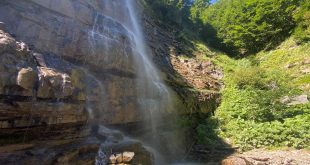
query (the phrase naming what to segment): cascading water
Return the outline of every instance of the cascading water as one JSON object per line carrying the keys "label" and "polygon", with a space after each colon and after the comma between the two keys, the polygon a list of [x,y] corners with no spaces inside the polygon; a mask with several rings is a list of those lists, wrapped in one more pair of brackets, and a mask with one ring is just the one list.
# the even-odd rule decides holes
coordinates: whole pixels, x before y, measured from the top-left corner
{"label": "cascading water", "polygon": [[[137,95],[136,100],[139,106],[144,121],[148,121],[144,124],[150,131],[149,136],[141,138],[143,144],[148,145],[150,151],[151,149],[155,157],[155,164],[167,164],[166,160],[159,153],[164,152],[169,155],[170,149],[173,148],[167,144],[172,144],[174,139],[168,139],[171,141],[165,144],[161,144],[163,140],[159,131],[159,129],[165,122],[162,115],[173,107],[171,100],[170,90],[161,79],[159,72],[151,60],[152,54],[145,42],[137,11],[139,11],[135,0],[102,0],[104,7],[103,13],[96,13],[94,17],[94,24],[92,28],[89,32],[89,42],[92,49],[99,46],[103,47],[105,56],[109,56],[104,60],[109,60],[109,58],[114,58],[107,55],[111,50],[109,45],[116,40],[122,40],[109,35],[111,30],[115,33],[118,33],[121,29],[104,29],[104,23],[110,23],[109,19],[117,22],[122,25],[126,32],[128,40],[130,48],[123,48],[124,58],[130,62],[130,57],[134,66],[134,71],[136,76],[135,81],[136,79],[135,86]],[[96,160],[98,165],[105,164],[102,159],[106,156],[100,150],[99,155],[100,159]],[[95,38],[99,38],[102,43],[98,43],[98,39]],[[100,17],[104,17],[103,21]],[[121,50],[113,50],[117,52]]]}
{"label": "cascading water", "polygon": [[162,111],[169,107],[170,99],[170,95],[167,86],[163,82],[160,77],[156,67],[154,65],[150,58],[151,54],[151,51],[147,51],[147,47],[145,43],[144,39],[140,25],[138,21],[138,17],[136,14],[137,9],[133,7],[134,1],[130,0],[126,0],[126,5],[128,9],[130,21],[132,23],[133,41],[135,51],[134,55],[135,61],[137,65],[137,75],[138,73],[137,86],[141,88],[138,89],[139,95],[143,100],[140,101],[141,108],[145,110],[149,111],[150,119],[151,121],[153,134],[156,134],[156,127],[159,122],[161,115]]}

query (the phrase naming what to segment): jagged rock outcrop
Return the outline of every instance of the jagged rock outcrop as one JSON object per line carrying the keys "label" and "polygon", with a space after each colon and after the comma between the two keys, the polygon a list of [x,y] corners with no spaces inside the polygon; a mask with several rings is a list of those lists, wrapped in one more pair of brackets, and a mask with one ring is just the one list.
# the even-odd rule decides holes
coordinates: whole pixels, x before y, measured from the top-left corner
{"label": "jagged rock outcrop", "polygon": [[[70,72],[66,73],[49,67],[49,65],[41,66],[36,62],[35,52],[29,50],[26,44],[18,42],[7,33],[6,33],[0,29],[0,39],[1,37],[0,47],[2,47],[0,56],[3,60],[0,62],[1,70],[1,84],[0,88],[1,94],[1,107],[0,111],[1,115],[1,129],[0,134],[3,135],[23,134],[23,130],[27,130],[31,136],[32,132],[39,137],[45,137],[36,130],[45,128],[54,125],[67,124],[72,125],[83,126],[88,119],[88,115],[86,111],[85,101],[74,98],[73,94],[82,93],[87,92],[77,86],[71,81]],[[72,65],[71,67],[67,66],[69,71],[70,69],[75,67]]]}
{"label": "jagged rock outcrop", "polygon": [[[0,56],[2,60],[0,63],[1,69],[0,79],[1,83],[0,88],[0,151],[1,155],[0,164],[14,164],[24,162],[38,164],[63,164],[71,162],[75,162],[78,164],[93,164],[99,147],[99,142],[91,144],[87,142],[78,142],[90,134],[90,128],[88,124],[89,116],[87,111],[86,100],[95,101],[98,96],[96,92],[88,91],[86,96],[86,86],[89,86],[84,79],[89,79],[88,82],[95,81],[91,78],[84,77],[77,73],[78,67],[54,56],[62,67],[62,69],[45,61],[47,58],[29,49],[25,43],[16,41],[12,36],[2,30],[0,28]],[[98,91],[98,84],[91,86]],[[77,156],[82,154],[83,157]],[[81,95],[85,97],[77,97]],[[83,70],[78,71],[83,72]]]}
{"label": "jagged rock outcrop", "polygon": [[[176,105],[178,110],[185,114],[192,113],[208,113],[214,111],[220,102],[220,94],[219,92],[223,85],[221,80],[223,76],[222,70],[210,61],[198,59],[199,55],[194,54],[202,54],[196,50],[185,50],[190,49],[189,46],[179,41],[176,36],[177,35],[173,28],[168,27],[157,21],[147,9],[143,17],[144,28],[146,33],[146,39],[154,54],[153,60],[165,74],[164,79],[174,90],[177,94]],[[147,6],[144,6],[146,10]]]}

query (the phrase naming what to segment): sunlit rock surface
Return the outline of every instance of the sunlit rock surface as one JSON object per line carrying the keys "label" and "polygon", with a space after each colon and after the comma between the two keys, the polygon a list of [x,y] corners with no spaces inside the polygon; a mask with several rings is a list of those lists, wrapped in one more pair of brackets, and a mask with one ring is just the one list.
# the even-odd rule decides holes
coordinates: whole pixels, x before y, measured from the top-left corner
{"label": "sunlit rock surface", "polygon": [[[35,139],[48,139],[50,138],[67,139],[87,136],[89,131],[81,129],[88,120],[88,114],[86,110],[86,103],[74,98],[73,95],[75,91],[79,91],[83,94],[83,90],[71,81],[70,72],[60,71],[54,68],[48,68],[48,65],[41,67],[34,56],[35,52],[31,51],[26,44],[17,41],[8,34],[0,29],[0,33],[1,43],[0,41],[1,52],[0,56],[2,60],[1,62],[1,84],[0,89],[1,93],[0,112],[1,116],[0,121],[0,136],[6,138],[14,137],[16,140],[12,139],[12,142],[25,141]],[[67,69],[76,67],[73,65]]]}
{"label": "sunlit rock surface", "polygon": [[[52,54],[76,64],[88,68],[104,85],[104,91],[96,91],[105,93],[106,97],[105,105],[101,106],[107,114],[116,114],[114,118],[110,115],[108,119],[102,118],[103,122],[110,124],[120,123],[135,122],[141,120],[138,114],[137,102],[131,98],[136,97],[135,80],[135,74],[132,55],[133,50],[130,41],[132,38],[131,32],[118,22],[106,14],[109,7],[102,1],[92,1],[88,2],[82,1],[42,1],[38,0],[24,1],[10,1],[0,1],[0,21],[4,22],[9,32],[15,35],[18,40],[24,41],[29,45],[30,49],[34,49],[38,52],[42,53],[42,57]],[[54,66],[58,64],[56,60],[49,58],[44,61],[40,60],[40,57],[36,56],[41,67],[37,70],[39,71],[42,79],[40,85],[38,96],[46,98],[56,94],[58,98],[66,97],[72,95],[78,99],[85,99],[86,95],[73,88],[70,76],[71,73],[76,75],[76,72],[70,73],[64,73],[62,68],[58,72],[45,67],[44,62]],[[65,83],[63,93],[53,93],[53,89],[60,87],[61,83]],[[128,118],[121,116],[123,111],[127,114]],[[74,80],[75,84],[80,82]],[[130,104],[128,107],[125,102]],[[121,12],[118,18],[121,18]],[[11,42],[9,40],[4,42]]]}
{"label": "sunlit rock surface", "polygon": [[[80,76],[76,73],[71,73],[78,69],[78,67],[54,56],[54,62],[58,60],[58,64],[62,64],[62,68],[55,65],[51,65],[44,56],[40,56],[34,51],[30,50],[26,44],[22,42],[18,42],[9,34],[3,31],[3,27],[0,31],[0,56],[2,60],[0,63],[1,69],[0,79],[1,83],[0,88],[0,156],[0,164],[13,164],[23,162],[38,164],[50,164],[54,162],[61,164],[72,162],[76,162],[76,164],[93,164],[99,147],[99,143],[87,142],[79,142],[84,138],[90,135],[90,129],[87,124],[89,119],[89,115],[84,97],[75,97],[81,95],[86,95],[85,87],[91,85],[82,80],[86,79],[90,82],[95,80],[85,77]],[[90,91],[87,93],[88,97],[97,98],[96,93]],[[79,155],[83,155],[82,159]]]}

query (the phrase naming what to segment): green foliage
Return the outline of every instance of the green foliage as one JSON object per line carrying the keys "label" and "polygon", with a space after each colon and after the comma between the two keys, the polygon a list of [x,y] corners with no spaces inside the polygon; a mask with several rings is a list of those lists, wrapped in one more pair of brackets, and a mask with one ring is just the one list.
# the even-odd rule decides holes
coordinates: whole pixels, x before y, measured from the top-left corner
{"label": "green foliage", "polygon": [[[287,107],[280,102],[280,98],[285,96],[294,94],[300,91],[290,86],[286,83],[288,79],[287,75],[283,75],[282,73],[274,71],[269,71],[262,69],[257,66],[251,67],[240,67],[236,68],[233,72],[229,73],[226,78],[226,82],[227,87],[223,90],[223,102],[220,108],[220,112],[225,113],[221,116],[225,116],[225,120],[230,120],[234,118],[238,118],[246,120],[251,120],[263,122],[268,121],[278,120],[282,120],[284,116],[288,116],[289,111],[286,111]],[[225,111],[221,111],[222,108]]]}
{"label": "green foliage", "polygon": [[282,80],[282,82],[288,82],[301,89],[307,94],[310,94],[310,88],[308,84],[310,84],[309,74],[305,74],[301,73],[301,70],[308,68],[309,64],[305,64],[309,59],[310,43],[305,43],[301,45],[298,45],[293,36],[287,40],[280,45],[278,49],[268,52],[261,52],[256,55],[256,58],[259,62],[260,67],[266,69],[276,71],[281,73],[275,73],[274,75],[285,74],[290,76],[289,80]]}
{"label": "green foliage", "polygon": [[190,15],[192,20],[195,21],[199,20],[199,19],[204,11],[205,10],[207,9],[210,4],[209,0],[195,0],[193,4],[190,9]]}
{"label": "green foliage", "polygon": [[155,0],[157,1],[151,0],[145,0],[149,5],[155,13],[157,18],[165,23],[178,28],[181,28],[187,24],[190,24],[189,16],[189,12],[191,4],[191,0]]}
{"label": "green foliage", "polygon": [[282,122],[278,121],[268,122],[261,122],[249,121],[238,119],[233,120],[226,124],[220,129],[225,129],[230,131],[223,131],[221,136],[229,137],[233,137],[233,140],[236,145],[240,146],[242,150],[247,150],[255,148],[270,147],[284,147],[284,146],[297,148],[299,149],[308,147],[310,143],[310,131],[309,133],[310,125],[310,114],[305,114],[303,115],[299,115],[292,118],[287,118]]}
{"label": "green foliage", "polygon": [[298,25],[296,29],[295,30],[294,34],[296,39],[297,39],[299,43],[306,42],[310,41],[310,2],[308,1],[303,1],[300,6],[297,10],[295,14],[294,13],[294,18]]}
{"label": "green foliage", "polygon": [[310,2],[307,0],[219,0],[214,4],[210,5],[210,0],[145,0],[155,13],[157,17],[167,25],[171,25],[179,30],[185,31],[195,38],[201,39],[211,46],[226,52],[232,55],[248,55],[256,53],[262,50],[266,50],[274,48],[293,33],[299,43],[308,42],[310,37]]}
{"label": "green foliage", "polygon": [[[299,4],[299,0],[240,0],[236,1],[230,0],[221,0],[213,5],[201,15],[201,20],[207,25],[211,25],[217,32],[218,42],[222,41],[229,50],[233,49],[230,53],[247,54],[255,53],[263,49],[272,48],[284,40],[290,33],[290,32],[295,26],[293,14]],[[217,45],[221,43],[213,43]]]}
{"label": "green foliage", "polygon": [[290,83],[291,76],[271,67],[264,67],[253,65],[252,61],[246,59],[238,60],[232,60],[226,57],[220,56],[215,59],[215,63],[222,63],[226,74],[225,81],[226,86],[223,91],[222,102],[217,111],[216,116],[220,122],[221,137],[231,138],[234,144],[244,150],[265,147],[285,147],[304,148],[310,145],[309,137],[310,135],[310,103],[303,105],[288,106],[279,101],[285,96],[294,96],[301,92],[294,83]]}
{"label": "green foliage", "polygon": [[220,144],[221,142],[221,140],[218,135],[219,133],[219,123],[217,119],[213,117],[209,117],[211,118],[208,118],[204,121],[199,124],[196,128],[197,135],[196,137],[199,143],[201,144],[205,144],[209,146],[215,146]]}
{"label": "green foliage", "polygon": [[277,148],[279,147],[306,148],[310,146],[310,103],[302,105],[289,105],[280,102],[286,96],[290,97],[302,94],[310,94],[308,89],[304,88],[309,82],[309,75],[300,73],[300,68],[304,68],[309,65],[304,62],[309,58],[309,43],[299,45],[291,38],[281,44],[277,49],[267,52],[261,52],[254,56],[237,60],[224,55],[213,56],[212,61],[223,68],[225,75],[224,79],[225,87],[222,91],[222,101],[213,120],[217,120],[218,130],[214,124],[206,122],[201,123],[197,129],[197,133],[201,143],[209,144],[214,138],[214,134],[208,134],[211,126],[214,133],[218,133],[219,137],[232,140],[233,144],[243,150],[249,150],[255,148]]}

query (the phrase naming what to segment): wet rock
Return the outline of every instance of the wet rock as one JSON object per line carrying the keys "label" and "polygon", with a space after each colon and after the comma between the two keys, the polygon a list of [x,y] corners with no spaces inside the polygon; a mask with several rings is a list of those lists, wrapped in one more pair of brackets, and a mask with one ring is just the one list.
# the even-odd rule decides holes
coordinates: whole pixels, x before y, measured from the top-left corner
{"label": "wet rock", "polygon": [[130,164],[130,163],[134,157],[135,153],[134,155],[134,152],[122,152],[124,153],[112,154],[109,156],[109,164]]}
{"label": "wet rock", "polygon": [[9,36],[10,35],[6,33],[1,30],[0,31],[0,54],[7,52],[8,52],[12,51],[11,52],[15,50],[17,46],[14,39],[13,38]]}
{"label": "wet rock", "polygon": [[116,162],[117,163],[123,163],[123,158],[122,153],[118,153],[120,154],[115,154]]}
{"label": "wet rock", "polygon": [[53,92],[54,96],[57,98],[64,98],[72,95],[74,87],[73,86],[71,82],[71,79],[68,74],[59,72],[54,69],[50,68],[43,67],[39,67],[40,79],[41,80],[40,83],[38,91],[38,97],[50,96],[53,95],[49,92]]}
{"label": "wet rock", "polygon": [[17,85],[18,85],[24,88],[25,89],[29,90],[33,90],[35,87],[37,83],[38,79],[37,73],[31,68],[29,67],[27,68],[23,68],[18,72],[17,81]]}
{"label": "wet rock", "polygon": [[35,164],[60,164],[64,165],[64,164],[87,165],[94,165],[99,147],[99,142],[91,139],[86,140],[66,141],[60,140],[38,141],[34,144],[30,145],[19,145],[15,147],[10,145],[11,147],[15,148],[15,150],[12,150],[8,153],[2,152],[1,147],[0,148],[0,164],[22,164],[26,163]]}
{"label": "wet rock", "polygon": [[82,89],[86,88],[86,84],[85,80],[87,77],[87,76],[84,70],[80,69],[72,69],[71,74],[70,76],[72,81],[72,85],[78,88]]}
{"label": "wet rock", "polygon": [[242,158],[238,157],[232,157],[230,158],[224,159],[221,163],[221,165],[255,165],[251,163]]}
{"label": "wet rock", "polygon": [[[98,134],[104,135],[106,137],[105,139],[105,143],[102,144],[101,151],[107,155],[110,163],[114,162],[118,163],[141,164],[146,165],[153,164],[154,159],[153,156],[150,151],[147,150],[142,144],[142,143],[136,140],[130,139],[128,137],[124,137],[124,136],[120,131],[112,130],[102,126],[101,125],[98,131]],[[118,138],[121,137],[123,138]],[[114,140],[117,139],[119,140]]]}
{"label": "wet rock", "polygon": [[112,154],[109,158],[109,163],[112,164],[116,164],[117,162],[117,158],[115,154]]}
{"label": "wet rock", "polygon": [[[93,100],[95,99],[91,99],[88,95],[87,97],[86,91],[88,87],[87,84],[88,83],[87,78],[87,74],[84,70],[80,69],[72,69],[70,77],[71,77],[71,81],[73,86],[75,87],[73,93],[73,97],[74,99],[83,101],[87,100]],[[100,89],[96,89],[99,90],[100,92]],[[87,98],[88,96],[88,99]]]}
{"label": "wet rock", "polygon": [[47,67],[45,60],[42,54],[38,53],[33,53],[33,57],[34,57],[38,65],[42,67]]}
{"label": "wet rock", "polygon": [[153,155],[143,147],[141,143],[132,141],[131,142],[127,141],[129,142],[123,142],[112,145],[114,146],[108,145],[110,146],[105,146],[103,150],[107,152],[105,153],[109,153],[107,150],[109,149],[118,154],[111,154],[111,156],[109,156],[109,163],[113,164],[113,162],[119,163],[120,164],[124,163],[125,164],[153,164]]}
{"label": "wet rock", "polygon": [[28,52],[27,46],[20,42],[16,42],[14,38],[13,38],[7,33],[6,33],[0,29],[0,55],[1,59],[0,64],[0,94],[12,95],[29,96],[33,95],[32,89],[34,89],[36,85],[37,79],[37,74],[34,70],[35,64]]}
{"label": "wet rock", "polygon": [[7,30],[5,28],[5,24],[2,22],[0,22],[0,29],[5,30]]}
{"label": "wet rock", "polygon": [[9,145],[1,146],[0,149],[0,153],[8,153],[15,152],[17,151],[30,149],[34,147],[36,145],[29,143],[31,144],[19,144]]}
{"label": "wet rock", "polygon": [[[94,70],[98,68],[103,69],[118,69],[124,71],[134,72],[134,70],[130,40],[132,38],[131,33],[120,24],[121,21],[114,20],[110,17],[102,14],[111,9],[96,1],[86,2],[78,1],[66,2],[50,0],[44,2],[40,0],[26,1],[20,1],[16,3],[9,0],[4,0],[0,8],[0,20],[6,23],[7,27],[20,38],[37,49],[45,52],[49,52],[60,56],[72,59],[79,62],[88,64],[88,66]],[[39,15],[31,11],[38,10],[43,11]],[[17,28],[15,26],[17,22],[21,25]],[[49,10],[42,10],[42,8],[47,9]],[[121,16],[120,19],[125,19]],[[33,28],[27,28],[31,26]]]}
{"label": "wet rock", "polygon": [[[0,64],[0,92],[1,96],[0,105],[0,145],[15,144],[23,142],[28,142],[33,140],[52,139],[78,139],[90,135],[90,128],[86,124],[89,117],[85,107],[85,103],[78,100],[68,100],[67,98],[71,97],[75,88],[72,84],[70,75],[61,68],[52,68],[42,67],[47,65],[43,55],[29,50],[28,46],[22,42],[18,42],[7,33],[0,30],[0,55],[1,59]],[[69,65],[69,70],[75,66]],[[11,148],[22,148],[21,146]],[[61,58],[57,61],[63,61]],[[34,99],[37,94],[38,98]]]}
{"label": "wet rock", "polygon": [[122,157],[123,155],[123,162],[126,163],[130,163],[133,158],[134,158],[135,154],[134,152],[123,152]]}

